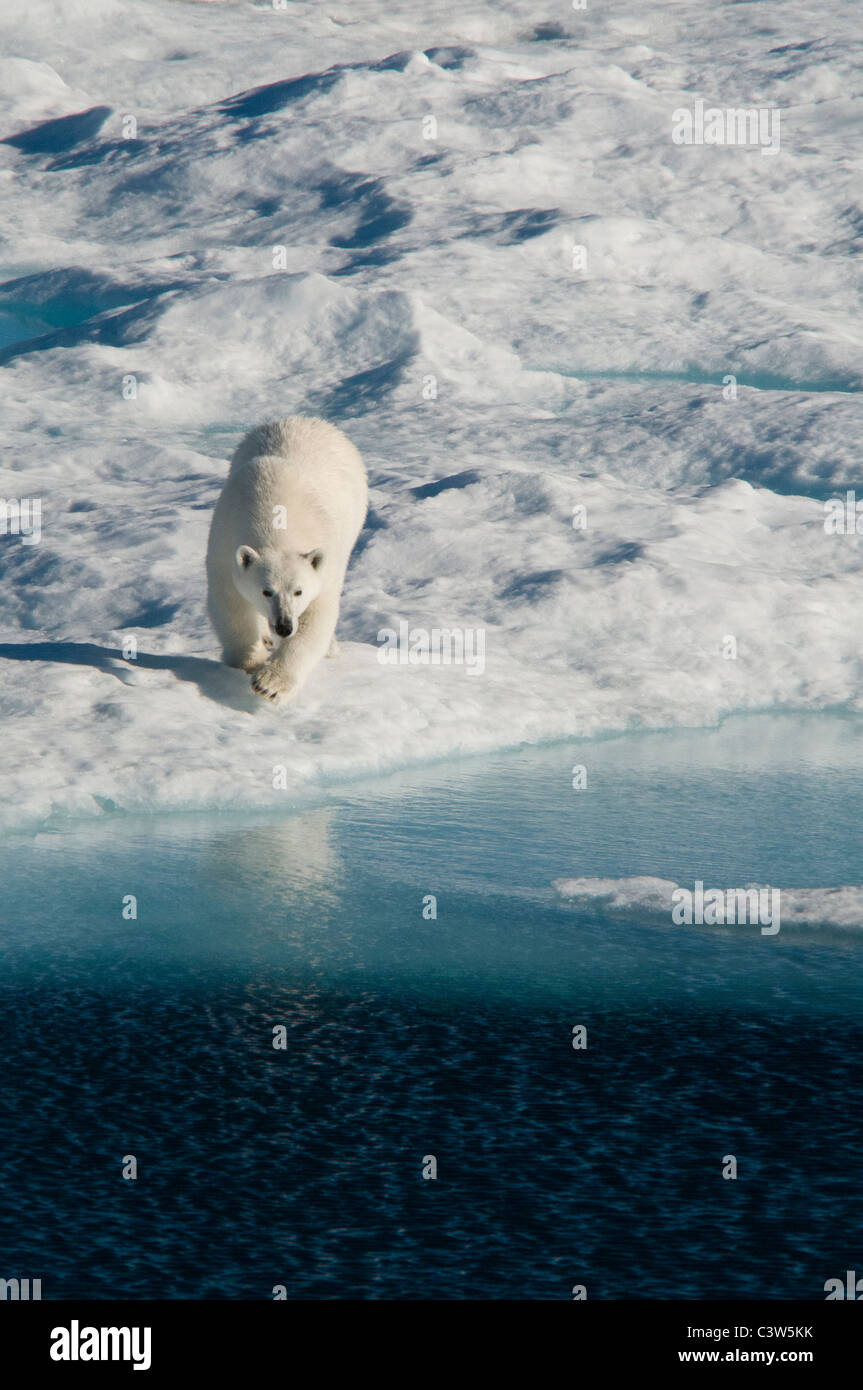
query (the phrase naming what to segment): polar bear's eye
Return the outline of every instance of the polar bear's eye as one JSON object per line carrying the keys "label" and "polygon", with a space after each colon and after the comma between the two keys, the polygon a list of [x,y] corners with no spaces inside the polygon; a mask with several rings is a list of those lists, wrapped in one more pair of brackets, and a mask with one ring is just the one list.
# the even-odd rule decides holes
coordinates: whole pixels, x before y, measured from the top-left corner
{"label": "polar bear's eye", "polygon": [[302,595],[303,590],[299,589],[295,591],[294,592],[294,596],[297,597],[303,596]]}
{"label": "polar bear's eye", "polygon": [[270,589],[263,589],[262,592],[263,596],[269,598],[273,597],[273,591]]}

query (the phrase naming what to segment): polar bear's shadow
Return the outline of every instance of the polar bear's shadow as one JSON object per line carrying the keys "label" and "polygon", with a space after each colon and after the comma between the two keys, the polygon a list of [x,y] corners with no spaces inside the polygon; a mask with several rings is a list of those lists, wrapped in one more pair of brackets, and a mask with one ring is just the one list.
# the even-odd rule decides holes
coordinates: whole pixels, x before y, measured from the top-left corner
{"label": "polar bear's shadow", "polygon": [[32,643],[0,643],[0,659],[24,661],[45,661],[88,666],[111,675],[127,686],[137,684],[133,677],[136,669],[166,671],[172,673],[178,680],[196,685],[203,696],[220,704],[245,713],[255,713],[263,702],[250,691],[247,674],[227,667],[218,661],[200,657],[139,652],[134,660],[126,660],[121,651],[91,643],[36,642]]}

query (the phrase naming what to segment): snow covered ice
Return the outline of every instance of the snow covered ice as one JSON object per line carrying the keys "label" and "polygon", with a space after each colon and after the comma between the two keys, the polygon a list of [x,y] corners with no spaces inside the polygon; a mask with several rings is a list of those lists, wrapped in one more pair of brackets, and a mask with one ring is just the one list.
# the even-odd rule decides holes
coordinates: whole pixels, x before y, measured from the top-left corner
{"label": "snow covered ice", "polygon": [[[556,880],[554,886],[562,898],[573,903],[589,903],[609,913],[625,913],[648,919],[653,915],[656,921],[668,925],[674,903],[682,904],[682,899],[674,896],[682,886],[673,881],[650,876],[635,876],[630,878],[610,879],[581,878]],[[785,925],[792,923],[813,923],[830,926],[859,928],[863,920],[863,887],[848,886],[823,889],[780,889],[780,920],[774,935]],[[716,928],[751,929],[758,930],[759,917],[738,915],[728,924],[724,919],[716,921]],[[744,893],[757,885],[742,885],[733,893]],[[765,898],[772,912],[774,898]],[[729,890],[724,887],[718,892],[727,894]],[[716,888],[704,891],[716,893]],[[695,922],[703,930],[703,923]],[[689,923],[686,929],[694,929]]]}
{"label": "snow covered ice", "polygon": [[[713,724],[731,710],[860,706],[862,575],[859,538],[824,531],[824,500],[863,488],[858,461],[861,367],[858,21],[851,5],[605,4],[578,11],[563,3],[350,5],[31,0],[3,12],[0,73],[2,498],[42,500],[41,540],[1,537],[0,702],[6,742],[2,823],[11,827],[114,810],[282,805],[325,781],[460,753],[618,730]],[[297,704],[273,711],[250,694],[246,676],[223,668],[205,614],[204,554],[210,513],[241,433],[265,419],[297,412],[320,414],[343,427],[370,468],[372,510],[345,585],[338,660],[321,666]],[[696,102],[781,110],[781,149],[675,145],[672,113]],[[415,628],[485,630],[485,670],[477,678],[462,666],[382,665],[377,633],[405,621]],[[134,637],[138,660],[120,655]]]}

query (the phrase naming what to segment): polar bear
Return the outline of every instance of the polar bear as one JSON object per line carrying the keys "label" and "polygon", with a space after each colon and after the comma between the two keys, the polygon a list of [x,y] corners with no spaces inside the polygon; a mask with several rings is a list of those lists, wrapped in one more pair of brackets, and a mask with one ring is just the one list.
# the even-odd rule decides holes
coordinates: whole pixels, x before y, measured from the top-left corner
{"label": "polar bear", "polygon": [[207,554],[208,610],[227,664],[252,673],[252,691],[276,703],[293,698],[322,657],[336,654],[335,632],[345,571],[367,512],[367,475],[359,452],[338,428],[318,418],[294,416],[264,424],[247,434],[238,446],[212,518]]}

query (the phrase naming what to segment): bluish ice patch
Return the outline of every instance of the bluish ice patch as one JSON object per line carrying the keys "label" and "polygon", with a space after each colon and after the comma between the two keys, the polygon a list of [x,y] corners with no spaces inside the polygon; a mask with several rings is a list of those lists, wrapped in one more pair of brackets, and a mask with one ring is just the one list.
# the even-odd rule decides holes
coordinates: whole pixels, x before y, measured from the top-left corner
{"label": "bluish ice patch", "polygon": [[40,123],[28,129],[4,138],[0,142],[17,148],[26,154],[57,153],[68,150],[93,138],[100,130],[111,113],[111,108],[107,106],[97,106],[90,109]]}
{"label": "bluish ice patch", "polygon": [[527,370],[553,372],[558,375],[582,380],[598,380],[644,382],[679,382],[688,384],[722,386],[727,376],[733,376],[737,387],[787,393],[859,394],[863,388],[859,377],[845,377],[811,380],[799,380],[770,373],[752,372],[730,366],[722,372],[707,372],[693,365],[672,371],[644,370],[624,370],[562,367],[555,365],[524,363]]}
{"label": "bluish ice patch", "polygon": [[15,343],[34,336],[34,331],[38,333],[38,328],[34,325],[28,323],[20,314],[5,312],[0,312],[0,350]]}
{"label": "bluish ice patch", "polygon": [[187,281],[164,281],[145,286],[115,284],[104,276],[75,268],[44,271],[0,283],[0,362],[7,361],[23,351],[45,350],[59,346],[72,346],[85,340],[117,345],[131,341],[144,332],[161,310],[157,302],[160,295],[186,287]]}

